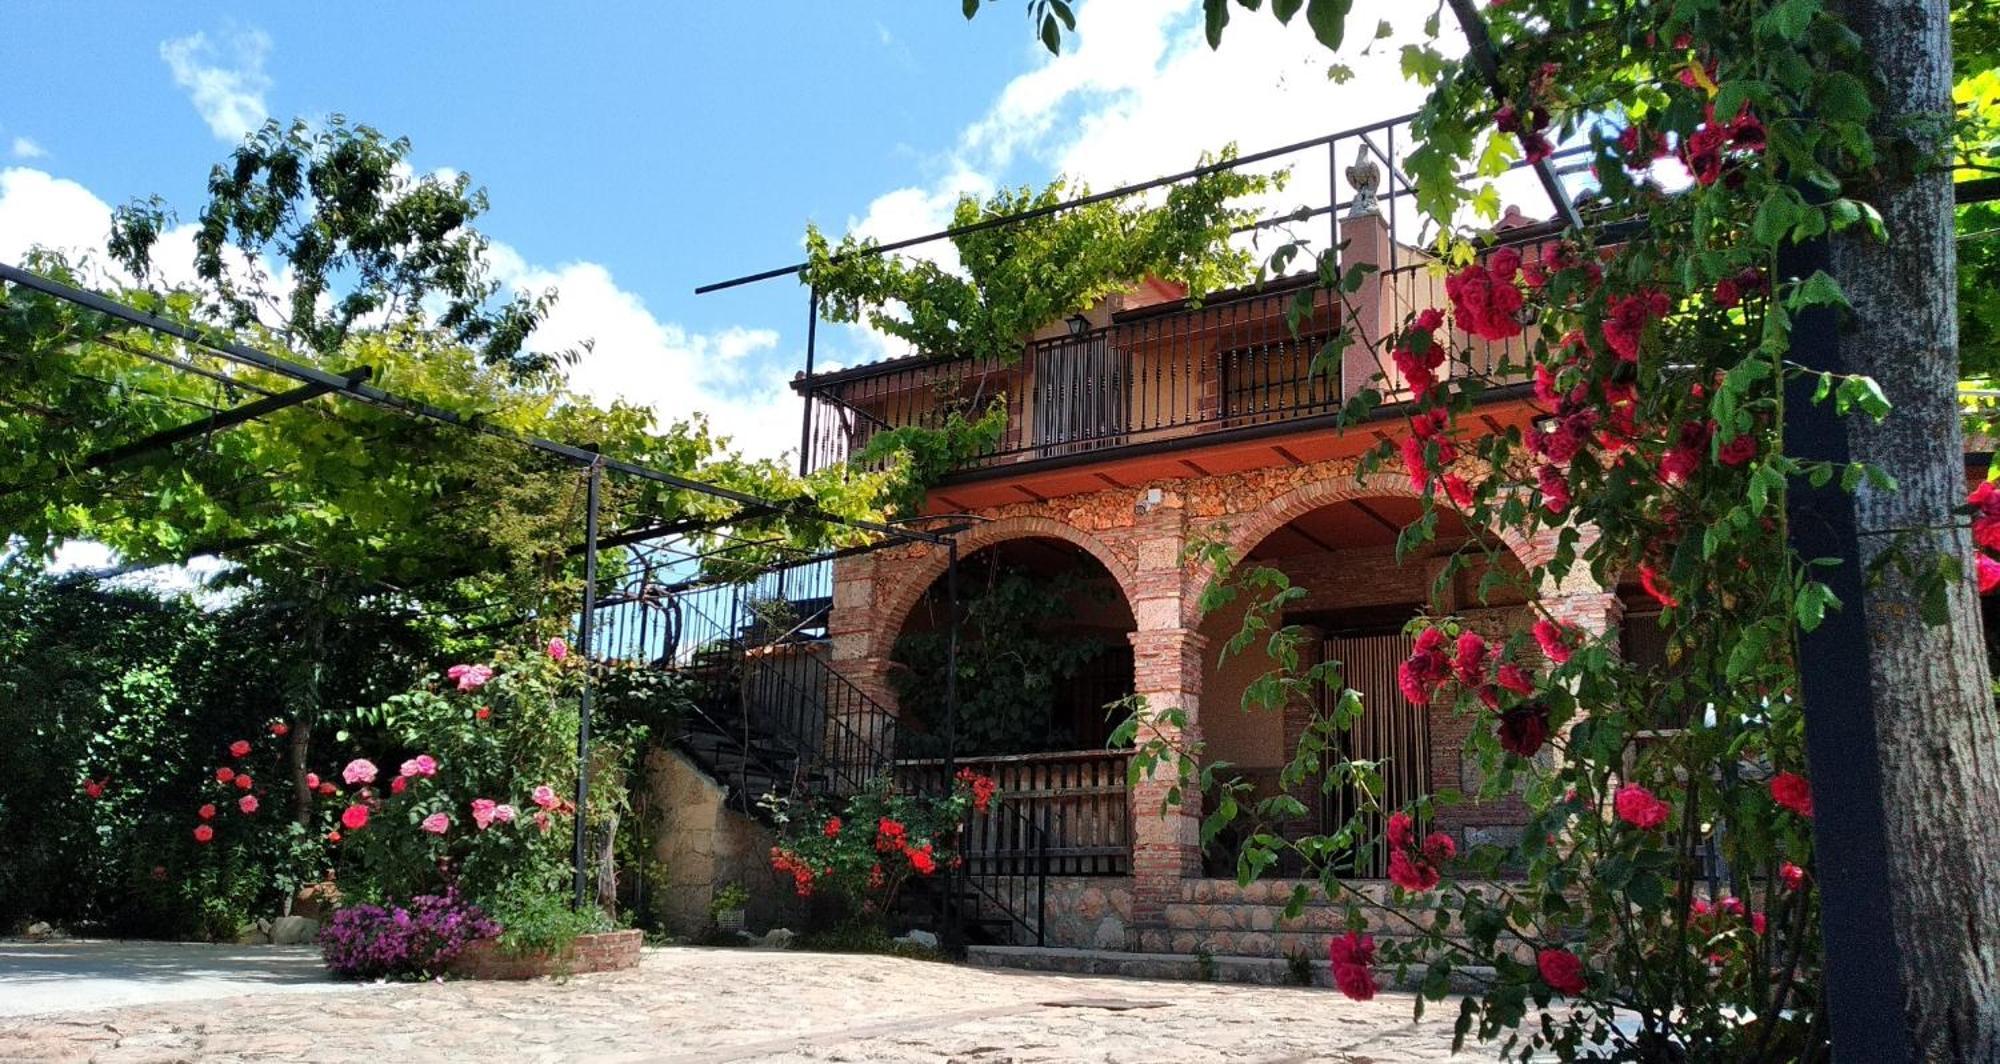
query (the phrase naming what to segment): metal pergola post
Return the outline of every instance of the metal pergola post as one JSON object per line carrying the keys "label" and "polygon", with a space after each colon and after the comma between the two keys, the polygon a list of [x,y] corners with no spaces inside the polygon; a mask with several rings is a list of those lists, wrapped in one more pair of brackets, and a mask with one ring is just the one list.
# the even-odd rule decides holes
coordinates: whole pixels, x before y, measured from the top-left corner
{"label": "metal pergola post", "polygon": [[587,470],[583,602],[578,627],[578,651],[583,672],[580,696],[577,747],[577,777],[573,831],[574,908],[581,911],[586,904],[588,856],[587,851],[587,816],[590,767],[590,735],[593,691],[592,672],[593,629],[596,600],[600,488],[603,465],[594,461]]}

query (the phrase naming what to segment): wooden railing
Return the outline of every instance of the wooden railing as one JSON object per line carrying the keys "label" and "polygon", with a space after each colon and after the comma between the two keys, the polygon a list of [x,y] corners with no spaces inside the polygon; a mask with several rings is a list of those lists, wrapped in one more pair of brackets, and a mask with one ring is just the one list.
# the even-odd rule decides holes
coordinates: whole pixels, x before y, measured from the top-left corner
{"label": "wooden railing", "polygon": [[[998,786],[997,802],[984,814],[974,814],[968,827],[965,849],[968,874],[976,876],[1006,871],[1035,856],[1036,841],[1030,838],[1029,825],[1046,825],[1048,875],[1118,875],[1129,874],[1132,836],[1127,777],[1130,750],[1091,750],[959,759],[955,764],[994,778]],[[936,781],[944,766],[940,760],[899,761],[898,778],[907,786]]]}

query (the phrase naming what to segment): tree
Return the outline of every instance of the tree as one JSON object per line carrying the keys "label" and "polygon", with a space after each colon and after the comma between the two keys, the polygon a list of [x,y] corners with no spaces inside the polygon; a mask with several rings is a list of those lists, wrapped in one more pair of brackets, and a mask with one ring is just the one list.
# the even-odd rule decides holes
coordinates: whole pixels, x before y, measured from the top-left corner
{"label": "tree", "polygon": [[[1403,57],[1431,93],[1412,124],[1424,145],[1408,159],[1421,210],[1450,232],[1452,318],[1480,336],[1519,336],[1518,308],[1542,325],[1525,366],[1554,425],[1526,436],[1458,432],[1473,399],[1464,360],[1437,337],[1444,307],[1418,313],[1379,345],[1385,377],[1409,383],[1417,397],[1400,457],[1429,500],[1481,524],[1558,533],[1555,558],[1531,568],[1541,587],[1583,568],[1604,584],[1636,571],[1670,626],[1674,668],[1654,675],[1617,662],[1615,648],[1546,613],[1536,631],[1541,663],[1515,641],[1494,648],[1446,618],[1426,632],[1405,669],[1407,694],[1496,715],[1471,744],[1494,794],[1524,779],[1536,818],[1513,853],[1456,856],[1389,818],[1403,886],[1420,912],[1449,907],[1456,919],[1422,925],[1423,949],[1382,948],[1390,962],[1429,965],[1426,995],[1469,956],[1493,962],[1499,984],[1467,1004],[1458,1029],[1492,1037],[1522,1024],[1530,997],[1544,1017],[1518,1036],[1567,1057],[1609,1052],[1627,1059],[1819,1057],[1828,1051],[1824,1009],[1832,1007],[1832,1047],[1870,1059],[1991,1059],[2000,1053],[2000,876],[1995,762],[1964,752],[2000,748],[2000,728],[1978,640],[1954,395],[1957,365],[1948,152],[1951,69],[1943,3],[1793,0],[1727,5],[1448,1],[1470,50],[1460,58],[1439,51],[1441,6]],[[1456,176],[1547,156],[1559,143],[1588,145],[1595,177],[1589,207],[1636,230],[1608,248],[1587,228],[1536,250],[1488,252],[1460,224],[1494,202]],[[1246,628],[1236,651],[1262,643],[1278,665],[1258,696],[1272,704],[1339,681],[1337,664],[1304,669],[1278,612],[1296,589],[1254,569],[1235,593],[1260,593],[1264,628]],[[1828,742],[1843,707],[1800,670],[1830,618],[1864,626],[1868,713]],[[1694,891],[1683,854],[1712,821],[1723,853],[1778,905],[1750,934]],[[1823,510],[1788,530],[1786,508],[1837,482],[1861,537],[1833,540],[1847,558],[1832,572],[1810,544]],[[1361,711],[1349,691],[1288,771],[1369,786],[1373,767],[1340,758],[1336,732]],[[1343,0],[1285,0],[1266,8],[1337,48],[1351,6]],[[1835,952],[1825,985],[1811,919],[1823,885],[1826,939],[1851,945],[1861,921],[1886,922],[1891,956]],[[1888,849],[1879,909],[1862,912],[1851,831]],[[1493,871],[1510,859],[1526,867],[1528,890],[1498,896],[1441,883],[1441,873]],[[1219,44],[1234,7],[1257,10],[1254,0],[1203,0],[1210,44]],[[1376,947],[1355,940],[1335,959],[1365,991]],[[1798,446],[1821,407],[1836,413],[1834,450]],[[1335,836],[1299,844],[1308,854],[1347,848],[1371,828],[1357,819]],[[1891,1012],[1871,1015],[1849,992],[1870,981],[1890,990]],[[1816,763],[1859,748],[1880,778]],[[1604,942],[1601,973],[1568,951],[1578,935]],[[1274,843],[1252,843],[1241,857],[1246,875],[1275,863]],[[1641,1017],[1636,1037],[1606,1026],[1617,1008]],[[1503,939],[1534,952],[1533,968],[1493,949]],[[1565,755],[1553,769],[1528,757],[1548,743]],[[1646,733],[1669,737],[1636,749],[1631,772],[1617,765]],[[1583,1010],[1550,1014],[1555,994],[1576,997]],[[1990,53],[1991,23],[1962,21]],[[1154,750],[1189,773],[1184,749]]]}

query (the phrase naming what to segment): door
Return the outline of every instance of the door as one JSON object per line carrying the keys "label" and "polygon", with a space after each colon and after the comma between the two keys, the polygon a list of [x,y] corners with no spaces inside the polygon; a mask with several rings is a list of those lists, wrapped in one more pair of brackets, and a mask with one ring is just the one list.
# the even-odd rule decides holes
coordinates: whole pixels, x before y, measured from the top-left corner
{"label": "door", "polygon": [[[1428,708],[1411,704],[1402,696],[1397,680],[1397,667],[1412,654],[1413,638],[1400,633],[1336,636],[1325,641],[1327,659],[1341,662],[1345,684],[1360,694],[1363,711],[1353,728],[1342,736],[1349,759],[1378,761],[1384,792],[1378,796],[1380,808],[1394,811],[1430,791],[1430,724]],[[1385,825],[1381,813],[1371,813],[1364,818],[1364,837],[1376,840],[1354,852],[1352,863],[1342,873],[1351,878],[1381,878],[1386,875],[1387,851],[1381,840]],[[1330,794],[1323,811],[1325,831],[1336,831],[1363,804],[1361,795],[1352,787],[1340,787]],[[1322,692],[1323,699],[1334,699],[1334,692]]]}
{"label": "door", "polygon": [[1126,429],[1127,383],[1124,353],[1111,347],[1104,332],[1080,338],[1037,346],[1034,354],[1035,442],[1042,455],[1068,454],[1117,445]]}

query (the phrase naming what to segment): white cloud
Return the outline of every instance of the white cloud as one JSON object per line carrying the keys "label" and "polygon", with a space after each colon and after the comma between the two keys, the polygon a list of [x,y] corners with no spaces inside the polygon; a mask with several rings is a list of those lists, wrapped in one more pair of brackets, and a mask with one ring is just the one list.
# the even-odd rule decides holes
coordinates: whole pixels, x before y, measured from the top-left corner
{"label": "white cloud", "polygon": [[29,167],[0,168],[0,262],[19,264],[30,248],[39,246],[62,252],[74,261],[102,260],[102,250],[110,228],[110,206],[81,185]]}
{"label": "white cloud", "polygon": [[550,268],[528,264],[511,247],[494,244],[495,275],[507,285],[537,293],[553,286],[559,294],[555,307],[530,340],[535,349],[552,350],[593,345],[569,371],[570,385],[596,401],[621,400],[652,408],[663,424],[704,414],[713,430],[731,440],[735,448],[752,457],[777,457],[796,441],[791,429],[800,415],[798,400],[788,386],[793,359],[759,358],[779,349],[781,337],[775,330],[732,327],[705,334],[657,318],[638,295],[620,287],[606,266],[581,260]]}
{"label": "white cloud", "polygon": [[23,136],[14,136],[11,142],[11,153],[15,158],[25,160],[41,158],[47,155],[46,149],[29,137]]}
{"label": "white cloud", "polygon": [[211,42],[205,32],[163,41],[159,50],[177,85],[188,93],[195,108],[216,137],[234,142],[264,123],[269,114],[264,95],[273,84],[263,68],[273,42],[261,29],[230,30],[223,33],[220,45]]}

